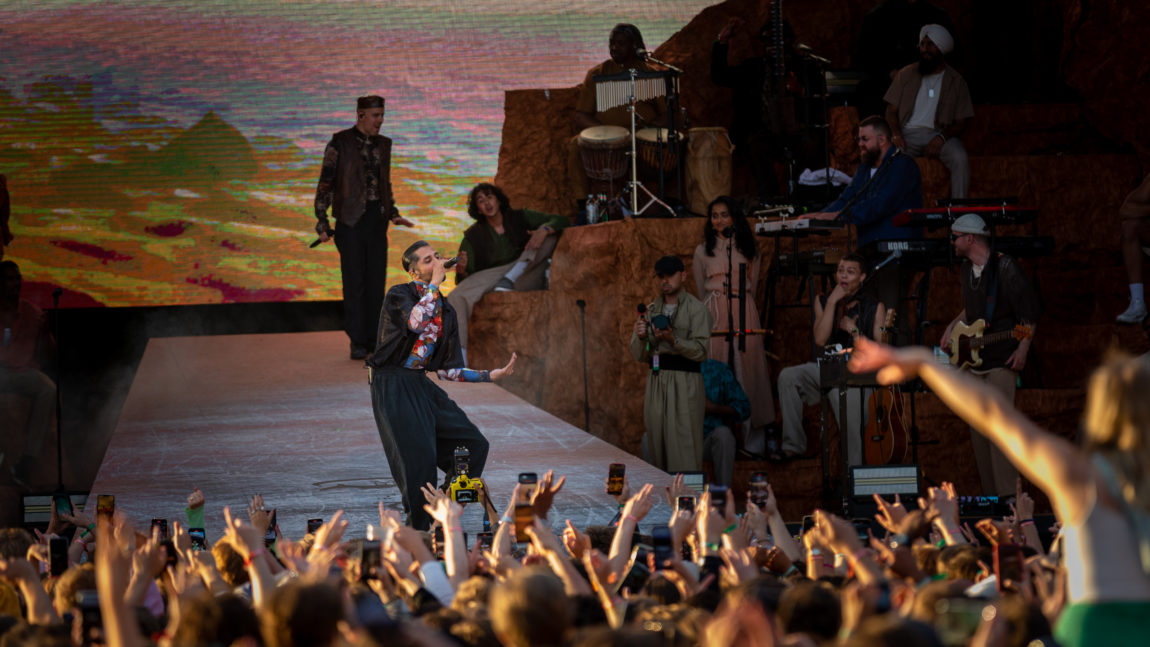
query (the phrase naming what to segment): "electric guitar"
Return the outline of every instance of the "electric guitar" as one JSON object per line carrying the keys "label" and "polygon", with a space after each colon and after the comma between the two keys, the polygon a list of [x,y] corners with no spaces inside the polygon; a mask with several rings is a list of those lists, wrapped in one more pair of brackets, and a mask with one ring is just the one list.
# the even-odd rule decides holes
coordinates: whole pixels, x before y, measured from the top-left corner
{"label": "electric guitar", "polygon": [[1011,329],[988,334],[984,334],[987,324],[982,318],[970,324],[963,322],[956,323],[950,335],[950,363],[959,368],[977,368],[983,363],[979,353],[983,347],[1015,340],[1021,341],[1031,337],[1032,331],[1029,326],[1020,324]]}
{"label": "electric guitar", "polygon": [[[864,441],[864,461],[866,465],[899,464],[905,462],[908,448],[908,435],[903,422],[903,407],[901,391],[896,385],[875,388],[868,399],[868,418],[863,437]],[[883,343],[888,343],[888,330],[892,329],[896,311],[892,310],[888,311],[881,335]]]}

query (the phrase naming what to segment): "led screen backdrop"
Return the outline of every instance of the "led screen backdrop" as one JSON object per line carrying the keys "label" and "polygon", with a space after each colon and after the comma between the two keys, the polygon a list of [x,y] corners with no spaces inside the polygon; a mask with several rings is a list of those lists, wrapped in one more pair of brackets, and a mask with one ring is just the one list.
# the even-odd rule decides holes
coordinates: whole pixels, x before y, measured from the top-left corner
{"label": "led screen backdrop", "polygon": [[338,256],[332,244],[311,250],[314,190],[323,148],[332,133],[354,123],[354,97],[375,92],[388,98],[383,132],[394,139],[393,180],[401,213],[419,223],[414,233],[392,228],[390,281],[402,280],[398,250],[416,238],[427,238],[453,250],[468,223],[464,198],[473,183],[495,176],[506,89],[568,87],[579,83],[588,68],[605,59],[609,27],[620,21],[636,23],[653,49],[711,3],[703,0],[637,0],[627,3],[562,0],[223,1],[102,2],[9,0],[0,4],[0,172],[8,176],[15,240],[5,254],[23,267],[28,295],[45,306],[53,286],[66,288],[63,306],[133,306],[340,298]]}

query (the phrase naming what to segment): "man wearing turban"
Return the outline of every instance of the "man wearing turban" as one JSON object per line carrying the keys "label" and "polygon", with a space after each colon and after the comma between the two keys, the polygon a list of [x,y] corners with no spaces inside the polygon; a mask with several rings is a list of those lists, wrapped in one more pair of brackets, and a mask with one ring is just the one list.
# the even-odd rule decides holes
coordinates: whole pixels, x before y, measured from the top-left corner
{"label": "man wearing turban", "polygon": [[919,61],[902,68],[896,75],[884,98],[887,104],[886,119],[893,131],[893,143],[913,155],[940,159],[950,172],[951,198],[966,198],[969,190],[969,165],[967,153],[960,138],[973,114],[973,107],[966,81],[944,59],[954,48],[953,36],[942,25],[929,24],[922,27],[919,34]]}

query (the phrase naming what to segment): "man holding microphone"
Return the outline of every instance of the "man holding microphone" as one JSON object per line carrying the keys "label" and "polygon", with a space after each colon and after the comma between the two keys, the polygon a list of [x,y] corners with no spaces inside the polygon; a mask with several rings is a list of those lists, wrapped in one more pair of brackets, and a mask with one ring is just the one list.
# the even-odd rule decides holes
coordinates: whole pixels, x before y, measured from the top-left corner
{"label": "man holding microphone", "polygon": [[488,450],[488,441],[446,393],[424,375],[435,371],[440,379],[470,382],[496,381],[513,372],[516,355],[502,368],[489,371],[465,369],[459,340],[456,313],[439,291],[450,263],[425,241],[417,241],[405,250],[401,264],[411,277],[410,282],[392,287],[385,295],[374,352],[367,359],[374,416],[393,477],[400,489],[409,524],[419,530],[428,530],[431,517],[424,511],[420,487],[436,482],[437,467],[445,473],[445,484],[454,479],[453,451],[460,446],[470,451],[469,477],[481,477]]}

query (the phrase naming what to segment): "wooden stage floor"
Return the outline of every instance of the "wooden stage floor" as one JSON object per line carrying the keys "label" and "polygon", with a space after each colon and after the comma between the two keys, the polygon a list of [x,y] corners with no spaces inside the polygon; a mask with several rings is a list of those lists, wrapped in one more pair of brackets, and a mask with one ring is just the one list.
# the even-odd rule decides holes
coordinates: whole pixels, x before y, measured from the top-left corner
{"label": "wooden stage floor", "polygon": [[[367,523],[378,524],[377,501],[401,512],[401,498],[391,476],[373,418],[366,372],[361,363],[347,359],[348,345],[343,332],[158,338],[150,340],[91,491],[89,508],[94,509],[96,494],[114,494],[117,508],[144,528],[152,516],[182,520],[186,495],[196,486],[207,496],[207,534],[213,539],[222,534],[224,504],[243,511],[251,494],[262,494],[268,506],[276,508],[281,533],[294,539],[304,534],[308,517],[326,518],[341,508],[350,521],[349,536],[362,536]],[[569,479],[550,516],[557,529],[568,518],[580,526],[607,523],[617,506],[604,492],[608,463],[623,462],[634,488],[648,481],[657,486],[660,501],[642,528],[667,519],[670,513],[661,493],[670,476],[635,457],[523,401],[494,384],[440,383],[492,443],[484,476],[501,514],[520,472],[553,469]],[[464,511],[464,529],[472,536],[481,529],[481,511],[474,504]]]}

